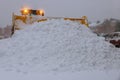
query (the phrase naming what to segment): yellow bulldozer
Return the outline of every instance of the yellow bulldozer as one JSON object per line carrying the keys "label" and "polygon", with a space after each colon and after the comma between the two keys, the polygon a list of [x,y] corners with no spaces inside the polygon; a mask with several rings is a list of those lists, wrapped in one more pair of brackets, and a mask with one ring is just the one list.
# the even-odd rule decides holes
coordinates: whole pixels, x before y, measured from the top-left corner
{"label": "yellow bulldozer", "polygon": [[18,30],[22,29],[18,26],[17,21],[19,20],[23,22],[25,24],[31,24],[35,22],[39,22],[46,21],[49,19],[61,19],[61,18],[65,20],[77,21],[78,22],[81,24],[85,25],[85,26],[89,27],[88,21],[86,16],[82,16],[81,18],[74,18],[60,17],[45,17],[44,14],[45,14],[44,10],[35,10],[27,8],[24,8],[20,10],[21,14],[22,15],[17,15],[13,13],[12,16],[12,23],[13,27],[12,30],[12,34],[16,31],[14,30]]}

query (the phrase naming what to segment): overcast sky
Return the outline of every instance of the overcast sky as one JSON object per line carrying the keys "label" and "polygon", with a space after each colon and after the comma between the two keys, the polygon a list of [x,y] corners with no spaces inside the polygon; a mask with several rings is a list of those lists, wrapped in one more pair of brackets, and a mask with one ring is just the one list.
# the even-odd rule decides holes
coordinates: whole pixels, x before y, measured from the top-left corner
{"label": "overcast sky", "polygon": [[13,12],[17,14],[19,14],[19,10],[20,10],[22,6],[26,5],[30,7],[30,8],[37,9],[44,9],[45,11],[45,16],[51,16],[72,17],[80,17],[84,15],[86,15],[87,16],[89,21],[104,20],[102,19],[108,18],[112,18],[110,17],[120,19],[120,15],[119,17],[120,11],[120,5],[119,7],[120,0],[0,0],[1,1],[0,4],[0,26],[6,26],[7,24],[11,24],[12,16],[11,17],[12,13]]}

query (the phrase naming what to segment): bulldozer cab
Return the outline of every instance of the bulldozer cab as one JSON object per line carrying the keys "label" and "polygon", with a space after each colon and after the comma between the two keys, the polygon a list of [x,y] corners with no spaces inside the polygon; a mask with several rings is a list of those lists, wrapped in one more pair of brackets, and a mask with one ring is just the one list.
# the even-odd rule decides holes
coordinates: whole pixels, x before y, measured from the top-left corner
{"label": "bulldozer cab", "polygon": [[23,9],[19,12],[21,12],[21,15],[29,15],[29,16],[33,15],[37,15],[44,16],[44,11],[43,10],[39,10],[27,9]]}

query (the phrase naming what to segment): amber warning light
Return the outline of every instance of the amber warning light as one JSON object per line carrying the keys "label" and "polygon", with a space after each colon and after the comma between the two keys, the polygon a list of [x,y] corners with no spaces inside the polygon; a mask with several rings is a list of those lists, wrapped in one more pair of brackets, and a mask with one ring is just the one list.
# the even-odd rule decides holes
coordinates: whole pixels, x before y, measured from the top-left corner
{"label": "amber warning light", "polygon": [[30,14],[30,10],[26,8],[25,8],[21,10],[21,14],[23,15],[27,15]]}
{"label": "amber warning light", "polygon": [[44,11],[42,10],[37,10],[36,13],[38,15],[44,16]]}

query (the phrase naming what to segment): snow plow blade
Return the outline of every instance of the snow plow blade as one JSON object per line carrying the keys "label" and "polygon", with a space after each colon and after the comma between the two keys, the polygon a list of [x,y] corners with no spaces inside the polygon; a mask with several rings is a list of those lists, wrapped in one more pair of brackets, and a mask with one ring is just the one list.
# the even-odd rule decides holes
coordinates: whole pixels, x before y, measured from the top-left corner
{"label": "snow plow blade", "polygon": [[18,27],[17,21],[19,20],[23,22],[25,24],[31,24],[35,22],[41,22],[46,21],[52,19],[61,19],[73,21],[78,22],[81,24],[86,26],[89,27],[88,21],[86,16],[84,16],[81,18],[71,18],[57,17],[46,17],[42,16],[44,17],[39,16],[35,17],[36,16],[26,16],[20,15],[22,16],[16,15],[13,13],[12,18],[12,23],[15,28],[15,30],[18,30],[22,29]]}
{"label": "snow plow blade", "polygon": [[89,27],[88,21],[86,16],[82,16],[82,18],[64,18],[64,20],[68,20],[80,22],[82,24],[88,27]]}

